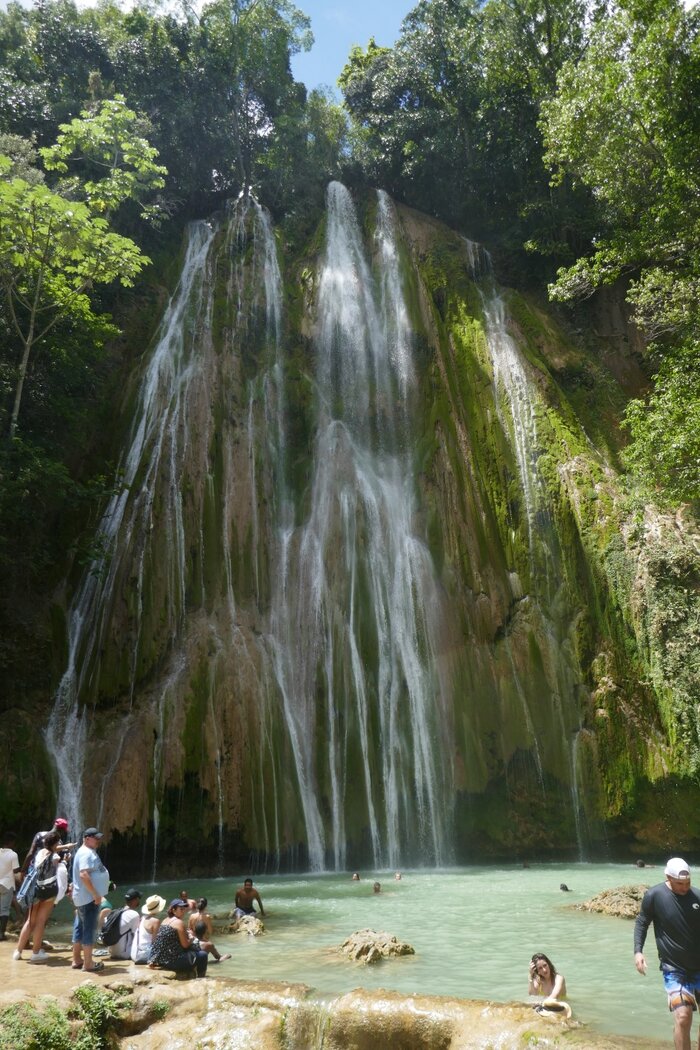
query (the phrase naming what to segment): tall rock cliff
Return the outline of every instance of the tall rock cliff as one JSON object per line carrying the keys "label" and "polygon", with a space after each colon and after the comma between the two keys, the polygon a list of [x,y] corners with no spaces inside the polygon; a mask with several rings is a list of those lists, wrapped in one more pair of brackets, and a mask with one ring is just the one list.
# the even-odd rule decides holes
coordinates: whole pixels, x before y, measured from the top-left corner
{"label": "tall rock cliff", "polygon": [[327,212],[312,243],[294,252],[254,200],[241,198],[218,223],[195,223],[188,231],[180,280],[123,406],[127,426],[116,491],[99,525],[96,559],[69,593],[64,619],[55,615],[55,650],[67,654],[43,737],[57,776],[57,802],[75,826],[96,822],[123,846],[131,868],[156,873],[184,854],[211,872],[253,857],[259,867],[335,867],[446,862],[553,852],[582,856],[601,850],[700,845],[686,814],[697,793],[700,540],[695,522],[658,513],[624,490],[616,464],[621,393],[591,331],[570,333],[521,295],[499,289],[487,252],[423,216],[396,206],[380,191],[356,200],[336,182],[328,189]]}

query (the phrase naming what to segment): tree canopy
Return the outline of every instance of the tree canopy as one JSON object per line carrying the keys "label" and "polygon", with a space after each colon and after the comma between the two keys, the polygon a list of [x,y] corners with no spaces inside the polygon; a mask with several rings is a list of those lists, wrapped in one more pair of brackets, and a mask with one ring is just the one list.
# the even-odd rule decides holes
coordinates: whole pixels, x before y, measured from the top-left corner
{"label": "tree canopy", "polygon": [[15,437],[29,358],[35,345],[45,339],[61,318],[69,315],[89,324],[94,320],[89,291],[94,285],[118,280],[124,285],[130,285],[148,260],[132,240],[111,230],[107,217],[127,199],[139,200],[151,190],[162,187],[165,169],[155,163],[156,152],[143,137],[133,134],[137,115],[126,107],[122,96],[99,104],[94,116],[87,112],[62,127],[56,145],[42,149],[45,168],[67,175],[71,161],[95,170],[94,177],[67,179],[55,192],[42,182],[33,184],[20,177],[1,178],[12,173],[12,158],[0,156],[0,283],[12,328],[21,349],[9,426],[10,440]]}
{"label": "tree canopy", "polygon": [[599,220],[598,232],[589,251],[569,267],[561,268],[551,288],[552,297],[566,301],[591,294],[597,288],[624,278],[629,284],[627,297],[659,368],[654,390],[647,399],[633,401],[626,414],[632,440],[626,458],[651,488],[667,499],[700,501],[700,305],[700,14],[671,0],[623,5],[592,26],[585,55],[578,63],[566,62],[559,73],[557,94],[542,105],[542,121],[547,163],[555,169],[555,184],[568,175],[592,192]]}

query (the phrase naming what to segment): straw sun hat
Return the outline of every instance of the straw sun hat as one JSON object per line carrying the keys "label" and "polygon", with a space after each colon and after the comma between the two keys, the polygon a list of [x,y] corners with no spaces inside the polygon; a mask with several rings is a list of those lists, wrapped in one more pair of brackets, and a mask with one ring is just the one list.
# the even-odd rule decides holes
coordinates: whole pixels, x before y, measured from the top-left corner
{"label": "straw sun hat", "polygon": [[164,909],[166,903],[165,899],[156,894],[155,894],[148,897],[141,909],[142,915],[149,916],[155,915]]}
{"label": "straw sun hat", "polygon": [[552,998],[545,998],[541,1004],[536,1007],[536,1012],[545,1017],[568,1019],[572,1017],[572,1011],[570,1005],[565,1001]]}

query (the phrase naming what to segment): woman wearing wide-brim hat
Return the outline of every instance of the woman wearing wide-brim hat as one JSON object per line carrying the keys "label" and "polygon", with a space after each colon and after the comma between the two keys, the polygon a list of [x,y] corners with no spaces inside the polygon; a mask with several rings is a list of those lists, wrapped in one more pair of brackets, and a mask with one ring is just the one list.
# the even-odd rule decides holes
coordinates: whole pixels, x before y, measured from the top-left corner
{"label": "woman wearing wide-brim hat", "polygon": [[132,961],[139,965],[148,963],[150,959],[151,946],[161,924],[159,915],[165,907],[166,903],[165,899],[156,894],[149,896],[141,908],[142,917],[132,943],[131,954]]}

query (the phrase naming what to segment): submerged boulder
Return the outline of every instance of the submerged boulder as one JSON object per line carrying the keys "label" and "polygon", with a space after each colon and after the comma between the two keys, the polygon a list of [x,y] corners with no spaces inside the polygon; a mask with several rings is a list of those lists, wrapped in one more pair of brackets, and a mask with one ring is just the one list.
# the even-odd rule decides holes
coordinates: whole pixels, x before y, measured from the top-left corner
{"label": "submerged boulder", "polygon": [[377,962],[384,958],[415,954],[415,949],[408,943],[399,941],[396,937],[385,932],[379,932],[369,929],[365,929],[354,933],[340,945],[337,951],[356,961],[359,960],[368,964]]}
{"label": "submerged boulder", "polygon": [[648,887],[644,885],[626,886],[605,890],[597,894],[588,901],[575,905],[577,909],[626,918],[635,919],[639,912],[642,899]]}

